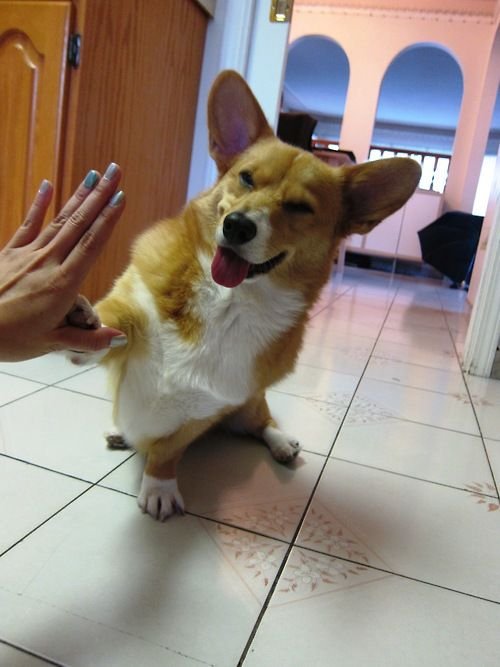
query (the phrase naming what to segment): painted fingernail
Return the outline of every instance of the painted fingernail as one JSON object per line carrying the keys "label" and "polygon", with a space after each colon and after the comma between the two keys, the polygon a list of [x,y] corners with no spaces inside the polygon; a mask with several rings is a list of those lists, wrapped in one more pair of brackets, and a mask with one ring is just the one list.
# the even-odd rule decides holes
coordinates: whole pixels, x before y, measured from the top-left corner
{"label": "painted fingernail", "polygon": [[119,335],[114,337],[110,340],[109,347],[112,348],[121,347],[127,345],[128,340],[126,335]]}
{"label": "painted fingernail", "polygon": [[116,163],[112,162],[113,163],[110,163],[106,170],[104,175],[104,179],[109,180],[111,180],[116,173],[118,168],[118,166]]}
{"label": "painted fingernail", "polygon": [[113,195],[109,202],[109,206],[114,207],[116,207],[121,204],[125,196],[123,191],[119,191]]}
{"label": "painted fingernail", "polygon": [[99,179],[99,177],[98,173],[94,170],[90,170],[85,178],[84,182],[84,186],[89,189],[92,189],[96,184]]}
{"label": "painted fingernail", "polygon": [[39,193],[42,194],[43,194],[46,192],[50,189],[51,185],[50,181],[49,181],[45,179],[41,182],[39,189]]}

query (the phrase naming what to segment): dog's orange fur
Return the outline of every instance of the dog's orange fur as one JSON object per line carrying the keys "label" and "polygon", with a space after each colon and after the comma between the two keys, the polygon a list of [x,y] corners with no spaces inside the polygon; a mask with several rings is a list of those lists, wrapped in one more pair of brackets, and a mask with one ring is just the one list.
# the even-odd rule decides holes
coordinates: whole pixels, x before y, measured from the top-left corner
{"label": "dog's orange fur", "polygon": [[[149,292],[161,322],[173,324],[181,346],[197,346],[211,326],[210,318],[200,306],[197,290],[202,280],[207,280],[206,272],[199,260],[200,253],[212,258],[216,250],[216,234],[226,216],[235,211],[265,211],[269,231],[264,260],[286,251],[286,258],[265,277],[257,277],[255,281],[268,280],[276,288],[300,295],[304,306],[280,335],[270,338],[255,356],[250,380],[251,392],[241,406],[222,405],[209,417],[190,419],[174,432],[155,439],[148,438],[132,443],[147,455],[146,474],[159,480],[175,476],[175,464],[184,449],[196,438],[223,418],[238,419],[239,427],[260,436],[266,427],[274,424],[265,399],[265,389],[292,371],[301,346],[309,310],[328,279],[340,240],[353,233],[365,233],[405,203],[418,183],[421,168],[409,159],[391,159],[349,167],[331,168],[309,153],[280,142],[273,134],[257,102],[243,80],[235,72],[224,72],[216,80],[209,99],[209,123],[211,152],[218,165],[220,177],[215,186],[189,203],[178,218],[160,222],[140,237],[133,248],[131,264],[112,291],[97,307],[102,321],[127,333],[129,343],[126,348],[110,351],[104,361],[111,370],[117,393],[131,359],[148,359],[153,341],[149,338],[147,314],[141,303],[130,298],[138,275]],[[255,186],[247,187],[241,180],[241,172],[250,172]],[[314,213],[290,210],[290,204],[308,205]]]}

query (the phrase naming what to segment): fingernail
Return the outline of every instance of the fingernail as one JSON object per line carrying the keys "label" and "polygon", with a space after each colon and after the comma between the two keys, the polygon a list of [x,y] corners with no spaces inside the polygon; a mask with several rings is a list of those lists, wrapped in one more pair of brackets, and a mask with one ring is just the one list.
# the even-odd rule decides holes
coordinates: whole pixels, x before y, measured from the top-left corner
{"label": "fingernail", "polygon": [[98,173],[94,170],[90,170],[85,178],[84,182],[84,186],[89,189],[92,189],[96,184],[99,178],[99,177]]}
{"label": "fingernail", "polygon": [[49,190],[51,186],[51,182],[45,179],[41,182],[39,189],[39,193],[42,194],[43,194]]}
{"label": "fingernail", "polygon": [[128,340],[126,335],[119,335],[114,337],[110,340],[109,347],[112,348],[121,347],[127,345]]}
{"label": "fingernail", "polygon": [[120,192],[115,193],[109,202],[109,206],[113,207],[117,207],[123,200],[125,196],[123,191],[118,191]]}
{"label": "fingernail", "polygon": [[106,170],[104,175],[104,179],[109,180],[111,180],[116,173],[118,166],[116,163],[112,162],[113,163],[110,163]]}

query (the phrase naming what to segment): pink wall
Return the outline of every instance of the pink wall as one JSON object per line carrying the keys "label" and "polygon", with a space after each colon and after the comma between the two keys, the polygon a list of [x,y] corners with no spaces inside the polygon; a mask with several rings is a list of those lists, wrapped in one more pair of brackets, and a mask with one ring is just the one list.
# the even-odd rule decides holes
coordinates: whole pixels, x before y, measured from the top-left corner
{"label": "pink wall", "polygon": [[334,39],[346,52],[350,65],[350,77],[340,141],[340,145],[354,151],[360,161],[367,159],[373,131],[380,87],[387,68],[401,51],[415,44],[429,43],[444,47],[455,57],[462,70],[464,81],[464,94],[445,196],[445,208],[471,211],[493,111],[500,73],[498,48],[494,51],[495,36],[498,30],[498,17],[472,16],[392,10],[372,10],[343,7],[316,7],[295,5],[290,35],[290,42],[306,35],[323,35]]}

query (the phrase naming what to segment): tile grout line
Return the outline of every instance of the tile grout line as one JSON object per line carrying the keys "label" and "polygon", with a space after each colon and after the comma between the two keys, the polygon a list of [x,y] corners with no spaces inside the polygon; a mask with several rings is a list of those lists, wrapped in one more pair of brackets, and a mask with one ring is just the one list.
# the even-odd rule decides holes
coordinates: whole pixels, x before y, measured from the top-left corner
{"label": "tile grout line", "polygon": [[[5,407],[9,406],[13,404],[26,398],[31,397],[43,391],[49,387],[49,385],[43,385],[38,388],[28,393],[6,402],[0,405],[0,411]],[[19,377],[17,376],[10,376],[13,377]],[[18,378],[19,379],[25,379],[23,378]]]}
{"label": "tile grout line", "polygon": [[296,541],[301,530],[306,517],[331,456],[335,444],[346,419],[369,363],[371,357],[382,332],[383,328],[400,288],[397,288],[392,299],[373,345],[372,351],[367,361],[364,369],[359,378],[346,411],[339,427],[335,435],[328,454],[318,476],[289,545],[276,574],[268,594],[256,620],[236,667],[242,667],[260,626],[289,559],[292,551],[296,545]]}
{"label": "tile grout line", "polygon": [[471,405],[472,409],[478,428],[484,452],[491,476],[496,492],[498,501],[500,501],[500,493],[496,478],[493,469],[489,455],[486,445],[485,438],[483,435],[482,429],[479,421],[469,388],[466,381],[464,376],[464,380]]}
{"label": "tile grout line", "polygon": [[[411,362],[404,361],[400,359],[396,359],[385,356],[382,354],[372,355],[373,359],[377,359],[403,365],[413,366],[424,369],[429,370],[435,371],[443,373],[452,374],[459,376],[461,375],[460,364],[458,364],[458,370],[452,370],[445,368],[430,365],[421,363]],[[379,380],[382,382],[391,382],[386,380]],[[421,389],[424,391],[430,391],[432,390]],[[437,393],[447,393],[445,392],[434,392]],[[404,346],[407,347],[412,347],[410,346]]]}
{"label": "tile grout line", "polygon": [[26,648],[4,639],[0,637],[0,643],[10,647],[23,653],[34,657],[44,662],[49,665],[52,665],[56,667],[69,667],[65,663],[61,663],[54,660],[44,655],[31,650]]}
{"label": "tile grout line", "polygon": [[458,491],[463,493],[472,494],[496,500],[498,500],[495,495],[479,492],[474,492],[466,488],[453,485],[442,482],[431,480],[416,476],[398,472],[372,465],[360,463],[359,462],[336,456],[332,456],[331,459],[341,461],[364,468],[378,471],[395,476],[435,485],[441,487]]}
{"label": "tile grout line", "polygon": [[132,455],[120,463],[114,468],[101,477],[94,483],[89,482],[90,486],[74,497],[56,511],[54,512],[40,523],[33,528],[2,552],[0,554],[0,558],[4,556],[18,545],[29,537],[56,516],[65,510],[65,509],[95,488],[102,488],[99,483],[109,475],[111,474],[132,457],[134,454]]}
{"label": "tile grout line", "polygon": [[[369,365],[385,325],[400,289],[398,286],[394,294],[390,304],[387,309],[385,316],[380,326],[377,337],[375,339],[370,353],[360,376],[341,422],[328,453],[328,458],[332,457],[332,453],[341,431],[347,419],[348,414],[356,397]],[[322,469],[320,477],[323,473]]]}
{"label": "tile grout line", "polygon": [[467,381],[465,372],[462,366],[455,339],[452,334],[452,331],[444,310],[443,303],[438,292],[438,294],[440,299],[442,311],[443,311],[445,320],[453,345],[458,362],[460,370],[465,387],[478,429],[487,463],[489,468],[491,477],[495,488],[498,500],[500,501],[500,492],[487,449],[481,426]]}
{"label": "tile grout line", "polygon": [[59,386],[62,383],[84,374],[96,367],[92,366],[74,374],[52,382],[46,382],[29,378],[12,373],[0,371],[0,375],[6,375],[10,377],[40,385],[39,387],[29,392],[11,400],[0,404],[0,410],[26,398],[31,397],[47,389],[53,388],[93,398],[110,402],[109,400],[101,397],[75,390]]}
{"label": "tile grout line", "polygon": [[88,484],[92,485],[94,483],[92,481],[63,471],[48,467],[38,463],[21,458],[2,452],[0,455],[0,459],[3,458],[25,464],[26,465],[31,466],[44,471],[52,473],[78,481]]}
{"label": "tile grout line", "polygon": [[83,374],[97,367],[94,365],[92,365],[87,368],[85,368],[75,372],[75,373],[50,382],[45,381],[38,379],[34,379],[31,377],[27,377],[16,373],[3,370],[0,371],[0,374],[5,375],[19,379],[43,385],[43,388],[51,387],[55,386],[60,383],[67,381]]}
{"label": "tile grout line", "polygon": [[[367,380],[387,385],[406,388],[430,394],[437,394],[441,396],[448,396],[452,398],[457,398],[457,396],[448,392],[433,390],[402,382],[396,382],[389,380],[370,377],[366,377]],[[332,401],[309,397],[281,389],[272,387],[272,391],[283,394],[289,395],[308,400],[335,405],[340,405]],[[467,435],[474,435],[480,438],[479,434],[473,434],[466,431],[445,427],[400,417],[396,417],[401,421],[409,421],[431,427],[454,432],[463,433]],[[320,366],[298,362],[297,366],[326,371],[340,375],[345,375],[355,377],[352,373],[346,373],[327,368]],[[418,366],[415,364],[409,364],[405,362],[395,362],[408,366]],[[376,357],[371,354],[368,363],[373,359],[382,359],[381,357]],[[419,366],[421,368],[440,371],[441,369]],[[467,392],[468,403],[471,403],[469,392]],[[461,373],[455,372],[457,376],[461,377]],[[363,371],[363,375],[366,370],[366,365]],[[389,361],[395,361],[388,359],[383,359]]]}
{"label": "tile grout line", "polygon": [[[285,538],[264,533],[254,529],[242,526],[223,520],[187,510],[185,510],[183,515],[199,519],[251,534],[260,537],[276,541],[284,545],[288,545],[291,543]],[[98,483],[99,488],[124,495],[132,499],[137,499],[137,495],[133,493]]]}
{"label": "tile grout line", "polygon": [[394,571],[389,570],[373,565],[336,555],[327,553],[313,548],[301,545],[295,545],[300,549],[333,559],[362,566],[371,570],[382,572],[388,575],[397,577],[450,592],[455,594],[464,596],[483,601],[491,604],[500,605],[500,600],[496,600],[463,591],[422,579]]}
{"label": "tile grout line", "polygon": [[[481,433],[470,433],[466,431],[456,429],[428,423],[407,418],[397,417],[391,418],[395,421],[414,424],[429,428],[445,431],[449,433],[456,433],[476,438],[481,439]],[[314,397],[306,396],[281,389],[272,388],[272,391],[283,395],[290,396],[312,402],[334,406],[340,408],[344,408],[345,406],[338,402],[325,400]],[[407,385],[399,385],[395,383],[386,382],[395,386],[405,387],[413,389],[414,387]],[[489,439],[500,442],[500,439],[490,438]],[[380,380],[373,380],[376,382],[384,382]],[[439,392],[428,392],[431,393],[441,393]],[[373,378],[365,378],[370,380]],[[423,389],[421,391],[429,391]]]}
{"label": "tile grout line", "polygon": [[315,318],[326,309],[330,308],[335,301],[344,296],[350,291],[353,289],[352,286],[351,287],[347,287],[344,291],[338,294],[337,295],[334,291],[334,295],[332,299],[322,308],[312,315],[309,319],[309,321],[313,320]]}
{"label": "tile grout line", "polygon": [[110,398],[106,398],[85,392],[81,390],[77,390],[72,388],[67,387],[63,387],[56,384],[57,385],[50,385],[50,388],[54,388],[54,389],[68,393],[75,394],[79,396],[83,396],[88,398],[92,398],[98,400],[109,403],[112,403],[112,400]]}

